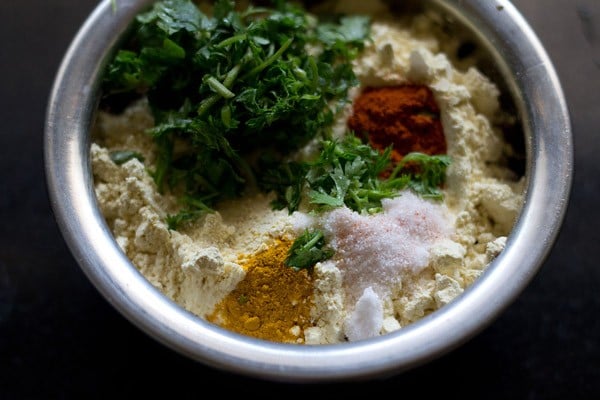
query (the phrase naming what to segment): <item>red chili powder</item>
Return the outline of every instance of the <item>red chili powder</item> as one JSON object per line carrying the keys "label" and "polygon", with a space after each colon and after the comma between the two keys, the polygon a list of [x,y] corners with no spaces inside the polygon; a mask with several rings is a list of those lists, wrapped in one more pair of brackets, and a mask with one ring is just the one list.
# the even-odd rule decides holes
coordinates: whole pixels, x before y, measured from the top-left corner
{"label": "red chili powder", "polygon": [[370,88],[365,89],[355,100],[353,106],[353,115],[349,118],[348,126],[356,135],[365,137],[374,148],[382,150],[393,144],[391,159],[395,163],[401,160],[403,156],[411,152],[422,152],[430,155],[445,154],[447,149],[443,128],[440,119],[440,112],[432,92],[427,86],[414,84],[406,84],[397,86]]}

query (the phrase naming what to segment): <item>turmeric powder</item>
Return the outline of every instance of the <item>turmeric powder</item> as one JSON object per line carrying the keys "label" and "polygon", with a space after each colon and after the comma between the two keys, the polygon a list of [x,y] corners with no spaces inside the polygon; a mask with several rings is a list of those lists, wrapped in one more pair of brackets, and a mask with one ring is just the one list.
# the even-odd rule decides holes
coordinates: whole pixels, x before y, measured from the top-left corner
{"label": "turmeric powder", "polygon": [[313,291],[312,277],[306,269],[297,271],[284,264],[291,241],[278,239],[265,249],[242,260],[241,264],[246,271],[246,276],[231,293],[226,296],[216,307],[212,314],[208,316],[208,320],[222,327],[242,334],[276,342],[293,343],[304,343],[303,331],[311,325],[310,310],[312,305]]}

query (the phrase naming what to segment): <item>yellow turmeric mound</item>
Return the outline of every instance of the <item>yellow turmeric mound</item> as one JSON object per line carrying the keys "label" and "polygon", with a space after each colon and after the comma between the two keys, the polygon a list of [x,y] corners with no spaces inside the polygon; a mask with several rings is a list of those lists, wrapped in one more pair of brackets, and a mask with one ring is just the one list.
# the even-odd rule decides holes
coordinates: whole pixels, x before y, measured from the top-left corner
{"label": "yellow turmeric mound", "polygon": [[241,264],[246,271],[246,276],[231,293],[226,296],[216,307],[213,313],[208,316],[208,320],[234,332],[272,341],[288,343],[304,343],[304,329],[311,326],[310,312],[313,296],[313,286],[311,274],[305,269],[298,271],[285,265],[285,260],[292,241],[275,240],[270,246],[241,260]]}

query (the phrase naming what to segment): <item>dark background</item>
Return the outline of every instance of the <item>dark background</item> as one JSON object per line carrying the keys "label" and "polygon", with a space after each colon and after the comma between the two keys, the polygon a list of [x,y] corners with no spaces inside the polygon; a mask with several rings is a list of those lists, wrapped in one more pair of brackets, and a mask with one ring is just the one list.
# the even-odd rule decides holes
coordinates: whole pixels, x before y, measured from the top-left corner
{"label": "dark background", "polygon": [[312,385],[292,385],[268,382],[224,373],[196,363],[160,345],[131,324],[105,301],[84,275],[66,247],[54,219],[47,196],[43,159],[44,114],[50,88],[60,61],[75,32],[97,3],[93,0],[0,0],[0,217],[0,399],[114,398],[167,395],[171,398],[202,398],[207,390],[247,397],[280,398],[331,394],[399,398],[410,396],[474,399],[600,399],[600,269],[599,265],[600,141],[600,0],[514,0],[539,36],[554,63],[563,86],[571,114],[575,148],[575,173],[569,209],[557,242],[540,271],[524,292],[493,324],[462,347],[422,367],[391,378],[370,381]]}

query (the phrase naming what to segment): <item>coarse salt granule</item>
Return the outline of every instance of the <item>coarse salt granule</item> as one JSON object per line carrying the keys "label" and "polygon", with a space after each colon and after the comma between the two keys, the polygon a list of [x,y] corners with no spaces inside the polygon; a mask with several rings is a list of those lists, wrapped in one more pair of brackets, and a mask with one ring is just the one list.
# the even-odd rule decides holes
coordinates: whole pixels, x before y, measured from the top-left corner
{"label": "coarse salt granule", "polygon": [[344,328],[346,337],[350,342],[374,337],[379,335],[383,325],[383,304],[381,300],[371,287],[367,287],[364,291],[362,295],[357,302],[355,307],[345,322]]}

